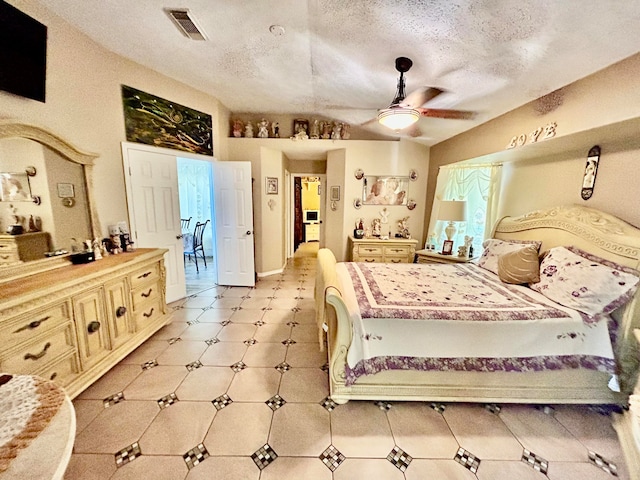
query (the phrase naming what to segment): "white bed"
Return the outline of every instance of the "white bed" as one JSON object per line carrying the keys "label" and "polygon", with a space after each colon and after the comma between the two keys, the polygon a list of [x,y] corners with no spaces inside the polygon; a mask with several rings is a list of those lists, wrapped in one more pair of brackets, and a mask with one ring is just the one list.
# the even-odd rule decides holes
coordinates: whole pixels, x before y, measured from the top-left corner
{"label": "white bed", "polygon": [[[637,375],[638,357],[631,329],[640,326],[639,294],[614,314],[619,324],[614,353],[608,340],[607,321],[586,327],[580,316],[547,300],[542,310],[555,311],[562,321],[538,319],[538,311],[527,305],[527,299],[540,300],[537,293],[525,287],[508,287],[507,296],[516,295],[515,290],[522,289],[522,306],[535,321],[523,322],[482,321],[474,323],[456,321],[456,314],[438,311],[444,321],[421,325],[413,319],[424,306],[416,302],[415,312],[400,314],[391,328],[376,319],[392,311],[387,304],[364,309],[365,315],[360,314],[353,290],[362,298],[366,276],[379,279],[387,275],[388,292],[384,292],[385,281],[372,282],[380,300],[394,289],[406,297],[411,297],[410,281],[394,285],[392,265],[337,264],[331,250],[321,249],[318,255],[318,269],[316,281],[316,302],[319,323],[328,326],[329,369],[331,398],[339,404],[352,399],[502,402],[549,403],[625,403]],[[557,246],[573,245],[589,253],[624,266],[638,269],[640,256],[640,230],[608,214],[582,206],[570,206],[535,212],[519,217],[501,219],[493,233],[493,238],[505,240],[537,240],[542,242],[541,253]],[[513,368],[490,362],[480,365],[474,360],[471,367],[449,366],[447,371],[439,371],[435,365],[446,346],[460,349],[453,357],[490,358],[495,351],[502,350],[497,356],[510,357],[533,347],[542,349],[525,353],[535,356],[573,354],[591,365],[596,358],[597,368],[569,368],[542,370],[522,363]],[[410,278],[424,272],[416,270],[433,265],[401,265],[398,278]],[[557,352],[543,345],[542,339],[545,335],[562,341],[571,350]],[[466,266],[463,273],[483,284],[490,273],[484,274],[478,267]],[[398,363],[411,363],[414,354],[420,355],[419,370],[404,369]],[[608,388],[615,368],[622,388],[620,393]],[[497,338],[507,338],[507,342],[475,341],[490,338],[492,329]],[[450,272],[443,279],[456,277],[451,265],[439,265]],[[462,307],[462,317],[477,314],[465,312],[463,302],[458,302]],[[486,295],[501,289],[493,286]],[[351,343],[354,337],[365,341]],[[580,339],[569,338],[577,333]],[[370,300],[376,296],[368,292]]]}

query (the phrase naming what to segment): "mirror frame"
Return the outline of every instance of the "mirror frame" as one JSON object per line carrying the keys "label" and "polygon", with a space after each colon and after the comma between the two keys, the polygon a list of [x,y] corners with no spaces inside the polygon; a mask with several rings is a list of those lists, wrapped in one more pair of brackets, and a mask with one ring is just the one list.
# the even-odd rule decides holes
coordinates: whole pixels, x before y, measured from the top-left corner
{"label": "mirror frame", "polygon": [[[102,232],[93,197],[93,167],[98,154],[84,151],[78,148],[68,141],[53,133],[41,127],[31,124],[24,123],[14,120],[0,120],[0,139],[11,138],[23,138],[35,141],[55,151],[67,160],[82,166],[83,168],[89,212],[90,226],[92,238],[99,238]],[[66,257],[59,258],[53,257],[5,267],[0,270],[0,279],[25,275],[62,266],[69,263]]]}

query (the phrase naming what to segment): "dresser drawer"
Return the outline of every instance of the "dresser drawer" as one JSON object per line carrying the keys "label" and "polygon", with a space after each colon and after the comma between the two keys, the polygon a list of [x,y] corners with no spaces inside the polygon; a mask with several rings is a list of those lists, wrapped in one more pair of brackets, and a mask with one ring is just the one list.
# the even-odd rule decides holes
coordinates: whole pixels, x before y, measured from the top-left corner
{"label": "dresser drawer", "polygon": [[357,245],[354,249],[360,256],[383,255],[384,251],[382,245],[373,245],[367,244],[369,245]]}
{"label": "dresser drawer", "polygon": [[385,256],[407,256],[411,251],[411,246],[407,245],[395,245],[391,246],[384,246],[384,252]]}
{"label": "dresser drawer", "polygon": [[53,329],[64,323],[71,321],[70,305],[66,302],[40,310],[34,311],[24,315],[6,325],[0,326],[0,338],[2,338],[2,349],[5,350],[24,341],[27,341],[42,333]]}
{"label": "dresser drawer", "polygon": [[133,295],[133,305],[134,311],[140,310],[141,306],[155,299],[160,295],[161,290],[161,284],[158,280],[158,282],[134,290]]}
{"label": "dresser drawer", "polygon": [[48,365],[42,370],[35,372],[39,376],[48,380],[53,381],[58,385],[65,388],[78,374],[80,370],[78,365],[80,365],[78,355],[74,353],[74,354],[64,357]]}
{"label": "dresser drawer", "polygon": [[26,344],[19,347],[13,351],[3,353],[3,357],[0,361],[0,366],[3,371],[26,374],[34,373],[35,371],[47,368],[51,361],[58,357],[76,351],[72,323],[67,323],[66,325],[53,331],[48,335],[42,336],[37,340]]}
{"label": "dresser drawer", "polygon": [[385,262],[390,263],[409,263],[407,255],[401,256],[386,255],[385,258]]}
{"label": "dresser drawer", "polygon": [[154,324],[156,320],[164,316],[162,305],[162,300],[160,297],[156,297],[142,308],[140,310],[136,310],[134,314],[136,326],[136,330],[140,331],[145,329],[147,325]]}
{"label": "dresser drawer", "polygon": [[360,255],[356,261],[358,262],[373,263],[382,263],[383,261],[383,257],[381,256],[369,255]]}
{"label": "dresser drawer", "polygon": [[159,263],[155,263],[150,265],[131,274],[130,279],[131,287],[134,289],[157,280],[160,278],[160,267]]}

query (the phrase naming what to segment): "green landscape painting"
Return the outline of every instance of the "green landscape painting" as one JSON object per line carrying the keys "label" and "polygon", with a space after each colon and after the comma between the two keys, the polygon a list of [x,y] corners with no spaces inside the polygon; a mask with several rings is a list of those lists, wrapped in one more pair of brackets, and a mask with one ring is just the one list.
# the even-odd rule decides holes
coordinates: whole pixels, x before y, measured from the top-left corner
{"label": "green landscape painting", "polygon": [[127,141],[186,151],[199,154],[213,156],[212,125],[212,116],[124,85],[122,85],[122,93]]}

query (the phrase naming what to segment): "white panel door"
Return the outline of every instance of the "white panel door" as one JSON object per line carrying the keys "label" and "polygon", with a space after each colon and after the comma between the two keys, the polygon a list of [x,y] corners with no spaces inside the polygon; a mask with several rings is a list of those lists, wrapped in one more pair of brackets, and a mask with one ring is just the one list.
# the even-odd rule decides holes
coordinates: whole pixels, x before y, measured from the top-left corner
{"label": "white panel door", "polygon": [[214,198],[216,225],[216,250],[218,265],[217,272],[219,285],[242,286],[255,286],[254,242],[252,200],[251,162],[217,162],[214,166]]}
{"label": "white panel door", "polygon": [[186,287],[183,257],[183,248],[180,219],[179,197],[176,156],[171,154],[156,152],[138,148],[132,145],[123,144],[123,155],[126,173],[128,173],[127,191],[132,234],[137,248],[167,248],[168,252],[164,257],[166,272],[166,299],[168,303],[186,297]]}

